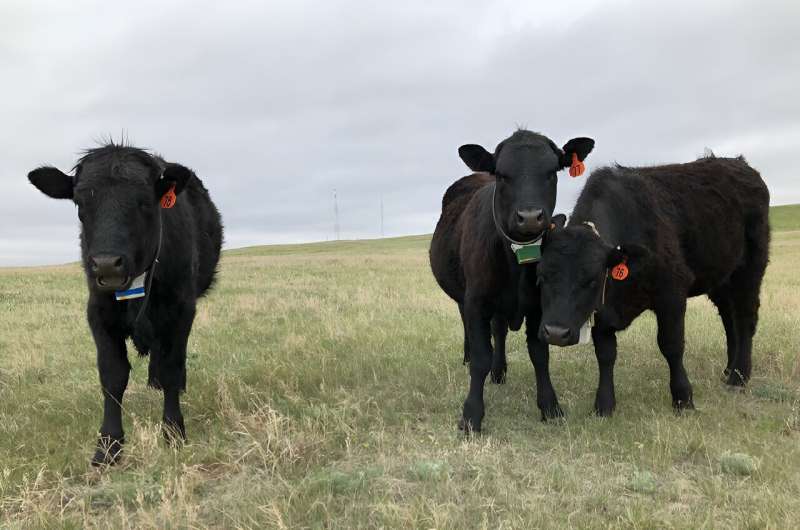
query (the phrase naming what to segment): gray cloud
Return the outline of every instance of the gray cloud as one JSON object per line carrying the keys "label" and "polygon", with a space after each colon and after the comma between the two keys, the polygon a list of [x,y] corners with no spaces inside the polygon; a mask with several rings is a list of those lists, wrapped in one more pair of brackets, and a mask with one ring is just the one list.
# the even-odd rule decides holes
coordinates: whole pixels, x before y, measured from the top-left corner
{"label": "gray cloud", "polygon": [[[327,239],[333,236],[332,189],[338,190],[343,237],[377,237],[380,231],[379,202],[383,195],[387,235],[432,232],[444,188],[467,171],[456,155],[458,144],[476,141],[491,149],[519,124],[545,133],[559,143],[584,134],[598,140],[588,168],[617,161],[629,165],[691,160],[709,146],[719,155],[744,154],[769,183],[774,203],[800,202],[800,190],[790,161],[800,145],[800,55],[795,26],[800,6],[786,2],[559,2],[543,8],[530,2],[508,0],[487,5],[481,2],[391,3],[330,2],[140,3],[122,6],[99,2],[53,3],[4,2],[0,9],[0,77],[3,81],[0,184],[0,264],[52,263],[77,259],[77,219],[72,204],[47,199],[25,182],[26,172],[45,162],[69,169],[77,153],[103,135],[126,133],[132,142],[194,167],[211,191],[226,219],[228,246]],[[558,208],[568,212],[584,180],[562,177]]]}

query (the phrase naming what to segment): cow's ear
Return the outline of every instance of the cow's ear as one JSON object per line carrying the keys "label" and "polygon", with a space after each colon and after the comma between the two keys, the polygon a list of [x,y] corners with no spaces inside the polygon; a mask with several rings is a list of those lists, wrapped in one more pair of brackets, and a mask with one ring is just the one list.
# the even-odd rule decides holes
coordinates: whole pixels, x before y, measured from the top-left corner
{"label": "cow's ear", "polygon": [[616,247],[611,247],[608,251],[606,261],[606,268],[611,268],[621,263],[627,262],[628,257],[622,250],[621,245]]}
{"label": "cow's ear", "polygon": [[[611,270],[612,277],[616,279],[625,279],[629,271],[643,268],[651,255],[651,251],[647,247],[637,244],[626,244],[610,248],[607,255],[606,267]],[[615,268],[624,265],[625,266],[617,270],[625,270],[624,277],[615,277]]]}
{"label": "cow's ear", "polygon": [[494,173],[495,169],[495,163],[494,156],[479,145],[475,144],[467,144],[461,146],[458,150],[459,155],[462,160],[472,171],[481,172]]}
{"label": "cow's ear", "polygon": [[556,228],[564,228],[567,218],[566,214],[555,214],[551,219],[551,229]]}
{"label": "cow's ear", "polygon": [[565,214],[557,214],[553,216],[552,215],[550,228],[544,232],[542,239],[542,251],[547,245],[550,233],[554,230],[564,228],[567,218]]}
{"label": "cow's ear", "polygon": [[60,199],[73,199],[74,178],[53,167],[41,167],[32,171],[28,174],[28,178],[31,183],[43,193],[53,198]]}
{"label": "cow's ear", "polygon": [[182,165],[174,163],[166,163],[160,178],[156,183],[156,193],[157,197],[161,197],[172,189],[176,195],[180,194],[194,174],[190,169]]}
{"label": "cow's ear", "polygon": [[650,257],[651,253],[650,249],[642,245],[636,244],[624,244],[620,246],[621,252],[628,257],[629,260],[640,261],[648,259]]}
{"label": "cow's ear", "polygon": [[571,166],[574,164],[573,153],[578,162],[583,162],[585,159],[593,149],[595,143],[593,139],[585,137],[578,137],[570,140],[562,147],[563,153],[561,160],[561,168]]}

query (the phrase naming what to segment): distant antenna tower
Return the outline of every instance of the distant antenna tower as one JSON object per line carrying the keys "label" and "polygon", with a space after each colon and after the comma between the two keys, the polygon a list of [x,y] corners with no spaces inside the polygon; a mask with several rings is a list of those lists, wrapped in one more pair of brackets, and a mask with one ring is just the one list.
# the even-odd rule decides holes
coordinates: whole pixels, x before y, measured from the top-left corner
{"label": "distant antenna tower", "polygon": [[380,228],[381,238],[385,237],[384,236],[384,209],[383,196],[381,192],[380,199]]}
{"label": "distant antenna tower", "polygon": [[340,240],[340,233],[339,212],[338,207],[337,194],[336,189],[333,190],[334,210],[334,230],[336,241]]}

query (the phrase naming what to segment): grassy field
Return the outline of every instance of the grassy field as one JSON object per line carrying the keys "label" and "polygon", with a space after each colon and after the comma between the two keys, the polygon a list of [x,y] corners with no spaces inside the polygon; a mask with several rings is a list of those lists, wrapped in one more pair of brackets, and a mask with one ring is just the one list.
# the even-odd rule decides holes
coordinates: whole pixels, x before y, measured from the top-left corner
{"label": "grassy field", "polygon": [[487,385],[485,435],[467,439],[455,429],[467,383],[467,369],[461,365],[461,329],[456,306],[437,288],[427,265],[428,237],[254,248],[226,252],[217,289],[201,304],[190,341],[188,391],[183,400],[189,443],[181,449],[166,447],[160,435],[161,396],[146,387],[147,360],[132,356],[133,372],[125,401],[126,454],[123,465],[103,472],[88,465],[102,410],[92,342],[84,319],[85,287],[78,265],[0,270],[0,526],[12,528],[60,527],[75,528],[378,528],[796,528],[800,515],[800,276],[800,207],[776,209],[771,261],[762,294],[761,322],[755,342],[754,379],[745,392],[730,392],[720,380],[725,357],[724,332],[714,309],[705,298],[691,301],[687,322],[687,369],[694,386],[697,411],[678,417],[671,412],[667,367],[655,344],[654,320],[648,313],[620,336],[616,377],[618,408],[614,419],[603,420],[590,416],[597,375],[596,363],[589,347],[553,348],[551,371],[567,420],[555,423],[539,423],[533,390],[533,373],[520,332],[509,336],[509,381],[505,386]]}
{"label": "grassy field", "polygon": [[771,226],[774,231],[781,231],[800,230],[800,205],[785,205],[770,208],[770,218]]}

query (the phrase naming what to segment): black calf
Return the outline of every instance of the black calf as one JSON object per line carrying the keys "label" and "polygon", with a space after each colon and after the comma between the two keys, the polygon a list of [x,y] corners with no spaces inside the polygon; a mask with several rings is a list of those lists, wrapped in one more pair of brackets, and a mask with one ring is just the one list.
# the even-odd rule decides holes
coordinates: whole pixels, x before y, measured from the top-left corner
{"label": "black calf", "polygon": [[[464,329],[465,361],[470,360],[470,385],[459,426],[465,430],[480,431],[484,412],[483,391],[486,377],[491,371],[493,382],[503,382],[506,373],[505,338],[508,329],[518,330],[527,319],[529,354],[536,370],[537,400],[543,419],[563,415],[549,377],[547,344],[536,337],[540,315],[538,288],[535,283],[535,262],[520,265],[511,246],[512,242],[524,243],[526,249],[538,250],[538,245],[533,245],[550,225],[556,198],[558,172],[568,166],[576,177],[582,170],[582,162],[593,148],[593,140],[586,138],[571,139],[561,150],[547,137],[521,129],[499,144],[493,155],[478,145],[464,145],[459,150],[460,158],[476,173],[456,181],[445,193],[441,216],[436,227],[430,249],[430,261],[435,278],[443,290],[458,303]],[[493,352],[490,335],[495,339]]]}
{"label": "black calf", "polygon": [[168,439],[185,439],[185,429],[178,395],[186,388],[186,347],[195,314],[196,301],[212,286],[222,242],[222,228],[220,216],[199,178],[184,166],[166,162],[137,148],[110,144],[87,152],[77,163],[73,177],[51,167],[38,168],[29,174],[29,180],[44,193],[54,198],[71,199],[76,203],[81,224],[81,250],[89,292],[87,316],[97,349],[97,363],[104,396],[104,410],[98,445],[92,464],[115,464],[125,442],[120,408],[130,372],[125,339],[131,336],[138,353],[150,356],[148,383],[164,393],[163,428]]}
{"label": "black calf", "polygon": [[595,408],[599,415],[610,415],[615,407],[613,369],[616,357],[616,332],[626,328],[642,311],[653,309],[658,325],[657,343],[669,366],[673,406],[677,409],[693,408],[692,388],[683,365],[684,343],[684,320],[687,297],[707,294],[719,309],[727,337],[727,364],[724,372],[729,385],[744,385],[751,375],[752,338],[756,330],[760,286],[768,260],[769,230],[769,191],[758,173],[742,159],[708,158],[685,164],[639,168],[605,168],[593,172],[579,198],[567,228],[560,227],[548,233],[543,241],[543,256],[538,272],[542,287],[542,306],[544,313],[539,335],[552,344],[564,345],[577,343],[580,328],[595,314],[592,336],[600,372]]}

